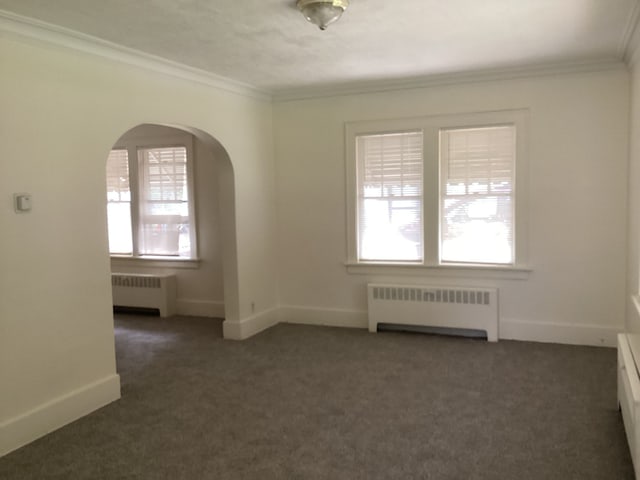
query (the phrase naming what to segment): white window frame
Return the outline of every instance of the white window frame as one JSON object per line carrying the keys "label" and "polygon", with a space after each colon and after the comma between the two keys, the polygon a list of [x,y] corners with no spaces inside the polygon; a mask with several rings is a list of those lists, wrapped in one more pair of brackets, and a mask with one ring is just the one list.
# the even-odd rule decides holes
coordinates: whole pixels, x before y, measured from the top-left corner
{"label": "white window frame", "polygon": [[[199,261],[198,257],[197,230],[195,196],[195,183],[194,178],[195,162],[193,138],[190,134],[185,133],[184,135],[178,135],[151,137],[132,137],[119,142],[113,146],[111,150],[127,150],[128,154],[131,197],[131,213],[133,254],[110,254],[113,263],[119,266],[125,266],[132,263],[143,262],[146,266],[196,268]],[[139,216],[140,212],[139,203],[139,152],[145,149],[164,148],[171,148],[174,147],[184,147],[186,151],[186,158],[189,212],[191,257],[183,257],[141,254],[139,248]]]}
{"label": "white window frame", "polygon": [[[497,111],[447,115],[439,115],[399,119],[350,122],[345,124],[345,146],[347,193],[347,259],[345,264],[349,273],[374,274],[408,274],[423,275],[426,269],[431,276],[452,276],[510,278],[518,279],[527,278],[531,269],[528,262],[528,115],[527,109]],[[514,253],[514,263],[508,265],[441,262],[439,254],[440,236],[440,132],[445,129],[464,128],[479,128],[500,125],[514,125],[516,129]],[[423,131],[424,180],[423,191],[423,238],[424,244],[423,261],[417,263],[397,262],[359,261],[358,256],[358,200],[356,144],[357,136],[416,131]],[[428,221],[432,217],[438,221]]]}

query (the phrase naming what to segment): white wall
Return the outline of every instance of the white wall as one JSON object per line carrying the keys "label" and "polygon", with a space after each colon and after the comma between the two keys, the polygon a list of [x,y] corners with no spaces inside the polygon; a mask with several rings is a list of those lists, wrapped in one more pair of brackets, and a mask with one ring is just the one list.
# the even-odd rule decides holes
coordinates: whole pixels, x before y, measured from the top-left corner
{"label": "white wall", "polygon": [[[0,137],[0,226],[0,441],[0,455],[120,396],[115,366],[106,226],[104,167],[107,153],[121,133],[144,122],[195,127],[219,140],[234,166],[224,165],[220,173],[222,189],[231,196],[235,217],[223,224],[235,224],[235,231],[221,231],[225,254],[225,274],[226,334],[237,339],[272,323],[277,300],[275,282],[275,189],[271,103],[256,96],[244,95],[87,54],[45,44],[5,32],[0,37]],[[33,211],[25,214],[13,213],[12,193],[27,192],[33,196]],[[228,185],[235,177],[235,190]]]}
{"label": "white wall", "polygon": [[[628,212],[629,218],[628,241],[627,301],[627,320],[626,325],[627,331],[640,335],[640,303],[637,298],[640,293],[640,141],[638,137],[640,129],[640,51],[637,48],[632,60],[630,70],[630,137],[629,145],[630,149],[629,160],[629,195]],[[640,43],[640,39],[636,38],[636,45]]]}
{"label": "white wall", "polygon": [[[274,106],[276,153],[278,160],[278,198],[280,262],[279,283],[283,320],[295,322],[364,326],[366,306],[366,283],[372,280],[422,284],[451,284],[497,286],[500,290],[500,337],[558,342],[615,345],[615,334],[624,327],[625,305],[628,108],[628,74],[622,64],[618,70],[439,86],[428,88],[281,102]],[[411,277],[352,274],[346,272],[345,165],[344,122],[498,110],[529,109],[529,261],[532,271],[528,279],[518,280],[434,276],[429,270]]]}
{"label": "white wall", "polygon": [[[196,265],[189,263],[164,262],[162,267],[148,266],[157,262],[111,258],[111,272],[154,274],[175,274],[177,281],[177,296],[176,309],[178,314],[224,318],[224,297],[222,259],[222,251],[219,233],[220,229],[218,193],[218,160],[211,148],[202,141],[188,133],[193,139],[194,151],[194,187],[198,252],[199,261]],[[184,135],[185,132],[171,127],[155,125],[141,125],[128,131],[117,141],[115,146],[142,139],[146,141]]]}

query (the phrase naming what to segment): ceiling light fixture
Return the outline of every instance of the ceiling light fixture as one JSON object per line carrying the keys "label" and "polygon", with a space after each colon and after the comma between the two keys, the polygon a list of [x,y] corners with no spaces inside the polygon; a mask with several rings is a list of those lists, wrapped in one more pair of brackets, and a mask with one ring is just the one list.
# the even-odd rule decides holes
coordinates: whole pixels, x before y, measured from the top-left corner
{"label": "ceiling light fixture", "polygon": [[297,0],[296,4],[307,20],[317,25],[321,30],[325,30],[327,26],[339,19],[349,4],[349,0]]}

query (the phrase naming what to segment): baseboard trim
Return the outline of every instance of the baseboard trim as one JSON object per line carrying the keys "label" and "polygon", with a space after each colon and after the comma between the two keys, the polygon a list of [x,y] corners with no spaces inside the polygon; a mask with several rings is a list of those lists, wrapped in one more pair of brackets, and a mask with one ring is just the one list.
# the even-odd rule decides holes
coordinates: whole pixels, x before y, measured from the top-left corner
{"label": "baseboard trim", "polygon": [[7,454],[104,406],[120,398],[120,380],[119,375],[113,374],[44,403],[34,409],[0,423],[0,457]]}
{"label": "baseboard trim", "polygon": [[223,335],[225,339],[238,340],[244,340],[273,326],[279,323],[279,308],[274,308],[240,320],[225,320],[223,323]]}
{"label": "baseboard trim", "polygon": [[[499,327],[499,339],[577,345],[615,347],[617,343],[617,335],[625,330],[623,325],[615,327],[560,323],[526,321],[511,319],[501,319]],[[300,324],[354,328],[368,328],[367,312],[365,311],[284,305],[280,307],[280,321],[284,323]]]}
{"label": "baseboard trim", "polygon": [[354,328],[368,328],[368,320],[366,311],[359,311],[353,310],[295,306],[285,305],[280,308],[280,321],[284,323],[339,327]]}
{"label": "baseboard trim", "polygon": [[607,347],[616,347],[618,334],[624,332],[624,326],[611,327],[577,324],[526,321],[511,319],[500,319],[499,338],[503,339],[549,343]]}
{"label": "baseboard trim", "polygon": [[209,301],[186,299],[176,299],[176,313],[180,315],[205,317],[214,318],[224,318],[225,314],[224,305],[224,301]]}

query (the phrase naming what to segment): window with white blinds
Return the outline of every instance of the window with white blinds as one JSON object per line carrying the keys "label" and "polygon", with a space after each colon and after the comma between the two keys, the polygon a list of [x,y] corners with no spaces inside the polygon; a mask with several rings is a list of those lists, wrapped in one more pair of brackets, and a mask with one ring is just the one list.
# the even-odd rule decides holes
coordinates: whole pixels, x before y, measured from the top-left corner
{"label": "window with white blinds", "polygon": [[526,128],[529,114],[526,110],[507,110],[501,111],[346,123],[347,167],[348,270],[374,272],[379,264],[381,271],[390,266],[450,268],[449,274],[469,266],[475,269],[485,266],[493,271],[527,271],[526,164]]}
{"label": "window with white blinds", "polygon": [[190,238],[189,231],[190,225],[187,174],[187,153],[185,147],[146,148],[138,150],[139,162],[140,198],[139,203],[139,251],[141,255],[178,256],[190,252]]}
{"label": "window with white blinds", "polygon": [[141,147],[133,144],[126,148],[118,148],[111,151],[107,161],[107,190],[109,245],[111,254],[138,257],[152,256],[190,258],[196,258],[195,231],[191,186],[190,161],[190,149],[183,145],[173,146]]}
{"label": "window with white blinds", "polygon": [[359,260],[382,261],[421,261],[423,253],[422,203],[423,178],[422,131],[384,134],[366,135],[357,137],[358,221]]}
{"label": "window with white blinds", "polygon": [[107,208],[109,249],[112,254],[133,254],[132,235],[131,198],[128,151],[124,149],[115,149],[110,152],[107,161]]}
{"label": "window with white blinds", "polygon": [[512,264],[514,259],[515,125],[474,128],[443,129],[440,133],[440,256],[441,262],[471,263]]}

